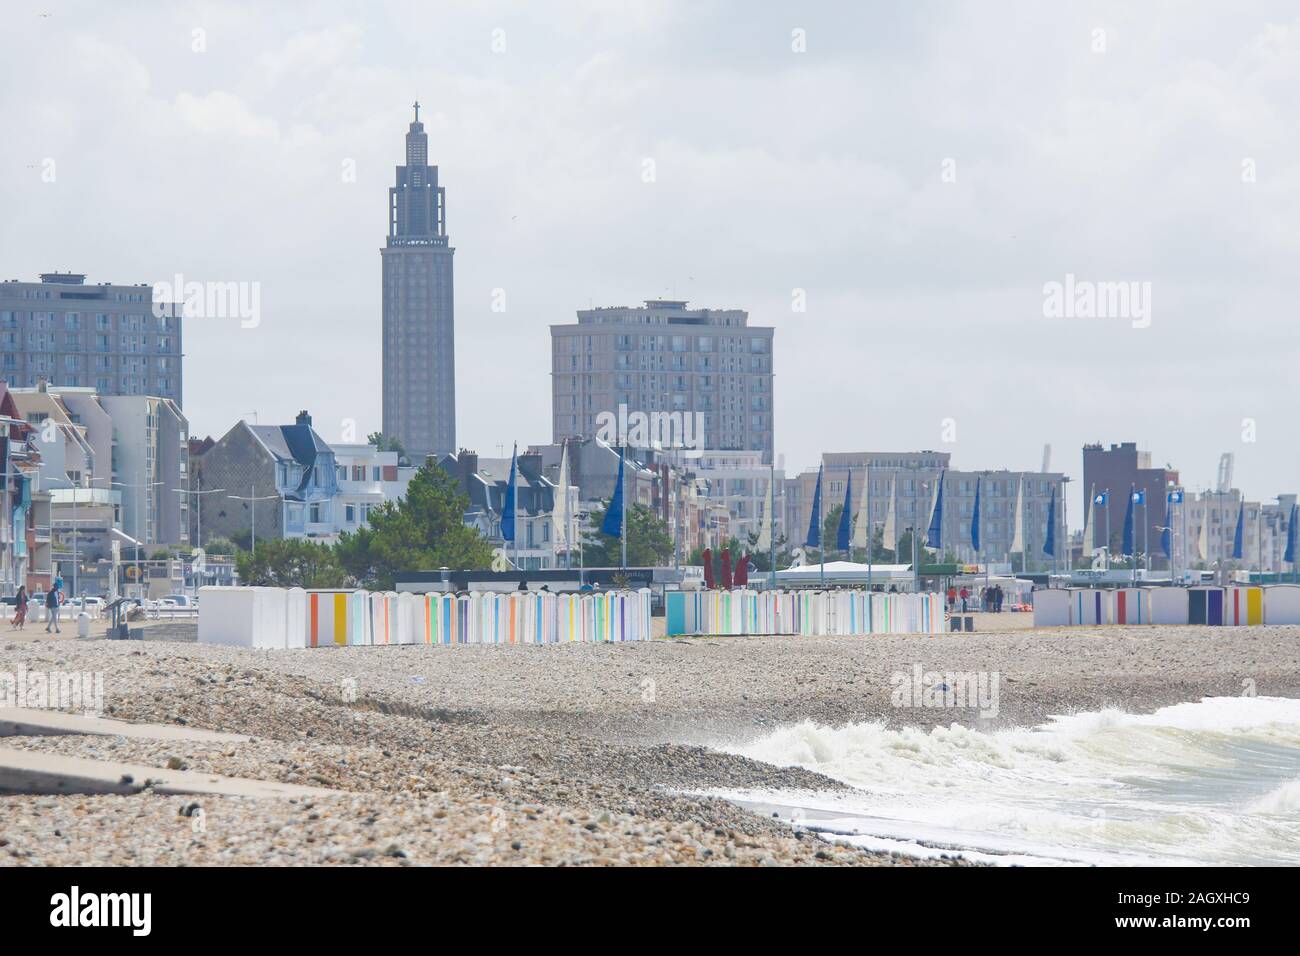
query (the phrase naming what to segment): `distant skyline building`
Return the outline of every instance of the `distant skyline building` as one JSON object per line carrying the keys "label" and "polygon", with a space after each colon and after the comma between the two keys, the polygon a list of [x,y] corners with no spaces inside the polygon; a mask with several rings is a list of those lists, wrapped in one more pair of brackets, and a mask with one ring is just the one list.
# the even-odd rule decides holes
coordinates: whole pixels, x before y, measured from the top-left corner
{"label": "distant skyline building", "polygon": [[638,447],[637,422],[649,420],[650,441],[664,437],[655,423],[671,421],[676,438],[661,442],[662,449],[680,448],[695,458],[708,451],[756,451],[765,465],[773,462],[773,328],[750,326],[746,310],[689,309],[687,301],[651,299],[638,307],[617,306],[577,311],[577,324],[551,325],[553,442],[575,437],[598,437],[615,445],[620,439],[601,425],[628,422],[628,443]]}
{"label": "distant skyline building", "polygon": [[175,307],[167,307],[163,316],[155,316],[152,285],[86,284],[84,273],[42,273],[39,282],[8,281],[0,283],[0,379],[17,388],[32,388],[44,381],[53,385],[91,388],[100,395],[151,395],[182,404],[182,349],[181,320]]}
{"label": "distant skyline building", "polygon": [[382,432],[401,441],[412,461],[419,462],[428,454],[444,455],[456,452],[453,268],[453,253],[447,234],[445,190],[439,185],[438,167],[428,164],[428,138],[419,119],[419,101],[414,104],[415,116],[405,137],[405,164],[396,167],[396,185],[389,189],[387,242],[381,250],[382,277]]}
{"label": "distant skyline building", "polygon": [[[1015,470],[953,470],[950,453],[923,450],[908,452],[829,452],[824,455],[823,515],[843,502],[846,481],[852,476],[855,521],[859,515],[869,468],[871,484],[870,520],[875,534],[882,530],[892,504],[897,538],[901,541],[908,529],[916,528],[923,537],[929,524],[935,488],[942,473],[944,484],[944,505],[940,534],[942,546],[938,554],[925,560],[943,560],[946,555],[967,563],[1012,561],[1015,569],[1042,570],[1067,559],[1066,513],[1063,502],[1068,479],[1064,473]],[[786,480],[786,525],[798,536],[807,532],[818,470],[809,469]],[[982,552],[976,553],[970,544],[976,484],[980,487]],[[1020,496],[1024,551],[1013,550],[1017,496]],[[1058,555],[1048,556],[1042,550],[1047,539],[1049,513],[1055,526]],[[1053,493],[1057,500],[1054,514],[1051,507]]]}
{"label": "distant skyline building", "polygon": [[[1122,535],[1129,494],[1134,489],[1145,494],[1146,507],[1136,506],[1134,514],[1134,547],[1153,556],[1152,567],[1166,567],[1167,563],[1159,548],[1167,491],[1180,484],[1179,472],[1171,467],[1153,467],[1150,451],[1139,450],[1135,442],[1124,442],[1105,448],[1100,442],[1083,446],[1083,501],[1086,509],[1089,494],[1108,492],[1107,506],[1094,508],[1094,522],[1088,532],[1090,540],[1083,543],[1088,556],[1094,549],[1109,545],[1112,554],[1118,556],[1122,548]],[[1107,527],[1111,537],[1107,542]]]}

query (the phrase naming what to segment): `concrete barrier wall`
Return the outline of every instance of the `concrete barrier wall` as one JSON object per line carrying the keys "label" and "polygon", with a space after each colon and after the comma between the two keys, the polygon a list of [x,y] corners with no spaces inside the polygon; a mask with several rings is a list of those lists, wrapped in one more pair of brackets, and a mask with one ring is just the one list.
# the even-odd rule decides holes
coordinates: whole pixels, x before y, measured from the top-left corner
{"label": "concrete barrier wall", "polygon": [[942,594],[889,594],[862,590],[810,591],[750,590],[748,589],[670,592],[666,593],[666,634],[745,635],[858,635],[876,633],[942,633],[945,620]]}
{"label": "concrete barrier wall", "polygon": [[570,642],[614,642],[651,640],[652,634],[650,590],[558,594],[547,592],[477,592],[462,594],[424,594],[346,590],[315,590],[233,587],[200,588],[199,642],[251,647],[281,648],[407,644],[544,644]]}

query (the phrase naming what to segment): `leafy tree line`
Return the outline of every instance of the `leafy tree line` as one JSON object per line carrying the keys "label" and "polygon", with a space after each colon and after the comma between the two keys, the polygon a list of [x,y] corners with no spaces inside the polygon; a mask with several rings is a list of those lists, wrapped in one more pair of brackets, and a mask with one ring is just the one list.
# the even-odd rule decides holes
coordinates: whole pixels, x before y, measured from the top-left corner
{"label": "leafy tree line", "polygon": [[[492,545],[477,529],[464,524],[463,516],[471,503],[456,479],[436,464],[421,465],[401,499],[382,503],[370,511],[368,526],[342,535],[335,546],[302,539],[259,539],[255,552],[237,550],[235,561],[240,580],[244,585],[311,588],[362,587],[373,590],[391,590],[402,573],[442,568],[485,569],[492,563]],[[648,507],[635,503],[627,509],[628,566],[662,565],[671,561],[674,547],[667,525]],[[620,539],[599,531],[609,502],[592,511],[590,525],[597,530],[583,538],[581,560],[589,567],[618,567],[621,561]]]}
{"label": "leafy tree line", "polygon": [[489,567],[493,548],[477,529],[465,525],[462,518],[470,503],[454,478],[436,464],[425,464],[415,473],[403,498],[383,503],[370,510],[369,525],[343,534],[334,546],[302,539],[276,539],[259,541],[255,552],[242,551],[236,555],[236,570],[245,585],[317,588],[357,586],[375,590],[392,590],[399,573],[447,567],[461,569],[483,569]]}

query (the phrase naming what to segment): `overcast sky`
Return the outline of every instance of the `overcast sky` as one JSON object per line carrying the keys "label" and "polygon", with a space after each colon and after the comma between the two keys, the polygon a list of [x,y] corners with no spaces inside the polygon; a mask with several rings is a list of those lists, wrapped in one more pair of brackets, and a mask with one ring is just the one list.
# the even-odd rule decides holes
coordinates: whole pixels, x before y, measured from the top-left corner
{"label": "overcast sky", "polygon": [[[1211,483],[1220,452],[1235,452],[1237,485],[1253,498],[1300,490],[1297,264],[1300,254],[1300,25],[1295,3],[710,3],[706,2],[92,3],[5,3],[0,37],[0,277],[32,280],[43,270],[83,271],[91,282],[153,283],[171,277],[261,283],[261,325],[243,330],[235,320],[193,320],[185,329],[184,405],[194,434],[219,436],[244,415],[279,424],[307,407],[327,441],[351,418],[362,435],[380,425],[380,266],[388,194],[416,96],[447,194],[455,273],[459,442],[484,454],[550,438],[549,324],[574,320],[574,309],[667,296],[710,307],[748,309],[752,323],[776,327],[776,444],[789,472],[814,465],[821,451],[947,449],[957,468],[1037,468],[1049,441],[1054,467],[1079,478],[1083,442],[1135,440],[1197,489]],[[1044,316],[1045,283],[1150,282],[1150,320]],[[493,289],[505,290],[505,312],[492,311]],[[1069,519],[1080,523],[1077,486]]]}

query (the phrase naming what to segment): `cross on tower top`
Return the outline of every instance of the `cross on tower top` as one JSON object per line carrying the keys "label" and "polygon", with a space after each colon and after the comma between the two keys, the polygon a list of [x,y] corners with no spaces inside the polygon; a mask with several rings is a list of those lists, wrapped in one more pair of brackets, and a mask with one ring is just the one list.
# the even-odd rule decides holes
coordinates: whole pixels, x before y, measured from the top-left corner
{"label": "cross on tower top", "polygon": [[415,117],[415,121],[418,122],[419,120],[419,111],[420,105],[417,98],[413,105]]}

